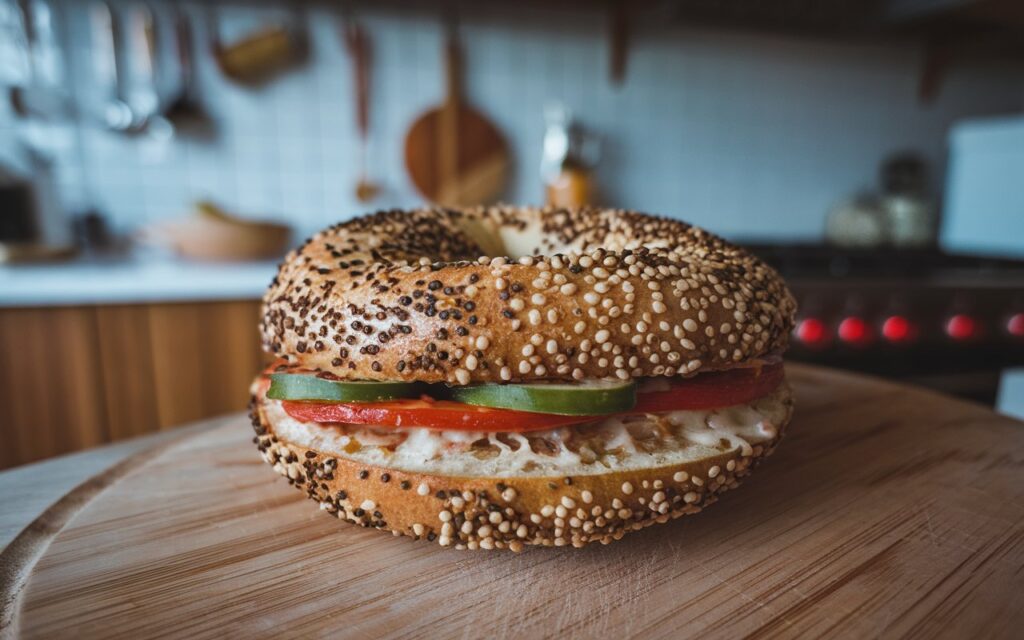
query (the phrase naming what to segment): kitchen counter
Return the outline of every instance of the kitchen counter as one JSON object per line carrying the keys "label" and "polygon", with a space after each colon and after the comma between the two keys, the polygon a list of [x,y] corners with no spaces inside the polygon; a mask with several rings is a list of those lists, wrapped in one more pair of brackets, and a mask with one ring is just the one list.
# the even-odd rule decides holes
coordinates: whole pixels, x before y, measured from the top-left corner
{"label": "kitchen counter", "polygon": [[161,255],[141,254],[121,259],[80,259],[57,263],[6,265],[0,266],[0,307],[26,307],[218,300],[239,300],[260,298],[276,272],[277,261],[226,263],[210,263],[185,261]]}

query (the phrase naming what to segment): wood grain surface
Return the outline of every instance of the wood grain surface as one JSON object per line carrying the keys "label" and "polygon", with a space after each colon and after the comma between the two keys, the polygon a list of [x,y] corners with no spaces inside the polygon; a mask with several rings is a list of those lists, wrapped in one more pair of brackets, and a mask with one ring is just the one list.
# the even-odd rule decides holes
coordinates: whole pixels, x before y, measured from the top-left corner
{"label": "wood grain surface", "polygon": [[6,446],[0,448],[0,469],[172,427],[191,421],[243,409],[248,401],[248,384],[263,362],[257,330],[258,301],[226,301],[220,302],[0,309],[0,405],[5,411],[0,433]]}
{"label": "wood grain surface", "polygon": [[[798,401],[796,418],[777,453],[737,490],[703,513],[633,534],[612,545],[510,552],[458,551],[355,527],[329,517],[273,473],[258,457],[242,416],[134,460],[125,474],[96,477],[39,520],[2,553],[6,632],[27,637],[144,638],[179,637],[666,637],[897,637],[1012,638],[1024,627],[1024,425],[983,408],[924,391],[810,367],[790,366]],[[27,581],[11,580],[12,566]]]}
{"label": "wood grain surface", "polygon": [[405,161],[411,180],[422,195],[433,202],[446,206],[485,205],[498,196],[504,187],[509,167],[508,147],[503,135],[488,118],[467,103],[463,96],[462,83],[463,54],[453,26],[450,30],[444,50],[444,63],[446,79],[446,91],[443,103],[422,113],[411,126],[405,141]]}

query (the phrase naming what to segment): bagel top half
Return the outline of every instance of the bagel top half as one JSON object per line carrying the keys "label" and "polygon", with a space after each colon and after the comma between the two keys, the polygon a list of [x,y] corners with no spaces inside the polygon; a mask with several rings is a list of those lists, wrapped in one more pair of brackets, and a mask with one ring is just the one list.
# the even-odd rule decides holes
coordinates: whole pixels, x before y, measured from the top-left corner
{"label": "bagel top half", "polygon": [[265,350],[305,369],[328,371],[341,379],[422,381],[460,384],[561,379],[629,378],[684,375],[725,368],[785,350],[796,306],[778,273],[748,252],[684,222],[624,210],[491,207],[459,210],[429,209],[383,211],[337,224],[315,235],[287,256],[264,298],[261,332]]}

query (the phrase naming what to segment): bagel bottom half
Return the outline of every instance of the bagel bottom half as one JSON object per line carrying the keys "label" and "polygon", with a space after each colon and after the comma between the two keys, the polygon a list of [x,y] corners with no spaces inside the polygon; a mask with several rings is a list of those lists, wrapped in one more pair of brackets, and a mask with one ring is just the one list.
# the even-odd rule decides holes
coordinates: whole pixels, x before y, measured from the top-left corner
{"label": "bagel bottom half", "polygon": [[[787,383],[764,397],[740,407],[706,411],[683,417],[712,425],[672,440],[684,443],[673,450],[639,459],[658,463],[569,465],[565,474],[543,468],[520,472],[496,472],[482,464],[487,474],[466,473],[465,464],[452,474],[442,466],[396,464],[387,458],[351,454],[328,435],[335,426],[290,421],[275,402],[256,392],[250,409],[256,443],[265,461],[328,513],[364,527],[371,527],[459,548],[521,550],[527,545],[582,547],[591,542],[608,543],[647,526],[701,511],[722,493],[735,487],[775,448],[792,414],[792,396]],[[738,408],[731,419],[753,423],[737,425],[737,431],[717,433],[711,416]]]}

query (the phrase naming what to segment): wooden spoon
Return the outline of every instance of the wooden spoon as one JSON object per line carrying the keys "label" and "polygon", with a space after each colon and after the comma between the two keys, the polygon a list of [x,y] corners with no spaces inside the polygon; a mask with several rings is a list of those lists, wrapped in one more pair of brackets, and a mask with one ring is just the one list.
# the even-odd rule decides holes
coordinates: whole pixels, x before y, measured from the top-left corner
{"label": "wooden spoon", "polygon": [[489,202],[500,194],[505,185],[509,162],[506,142],[499,130],[482,114],[464,102],[461,91],[461,52],[455,28],[451,26],[444,51],[444,57],[447,87],[444,103],[427,111],[417,118],[407,135],[405,143],[405,155],[406,167],[415,186],[424,197],[443,206],[471,205]]}
{"label": "wooden spoon", "polygon": [[354,92],[356,99],[356,121],[359,138],[359,177],[356,187],[356,197],[361,202],[371,201],[377,196],[379,189],[378,185],[369,179],[367,166],[369,127],[369,106],[371,47],[369,37],[364,28],[350,18],[343,26],[345,43],[351,57],[353,66]]}

